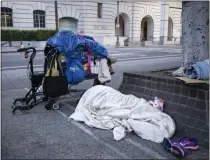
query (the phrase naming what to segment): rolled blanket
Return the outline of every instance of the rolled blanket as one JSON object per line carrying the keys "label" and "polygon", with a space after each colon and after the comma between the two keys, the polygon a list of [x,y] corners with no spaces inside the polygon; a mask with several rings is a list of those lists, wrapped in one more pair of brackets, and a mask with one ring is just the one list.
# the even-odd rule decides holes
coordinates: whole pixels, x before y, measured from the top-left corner
{"label": "rolled blanket", "polygon": [[207,80],[209,79],[209,60],[203,60],[205,61],[197,62],[194,64],[188,69],[187,69],[186,73],[188,78],[192,79]]}

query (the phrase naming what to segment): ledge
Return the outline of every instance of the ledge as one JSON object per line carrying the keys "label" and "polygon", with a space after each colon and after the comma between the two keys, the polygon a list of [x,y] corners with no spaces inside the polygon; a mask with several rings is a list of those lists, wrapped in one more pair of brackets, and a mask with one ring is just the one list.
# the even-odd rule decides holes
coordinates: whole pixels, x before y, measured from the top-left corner
{"label": "ledge", "polygon": [[199,144],[205,148],[209,148],[209,89],[209,85],[207,84],[189,85],[185,85],[182,81],[178,80],[171,76],[166,75],[159,72],[151,72],[147,73],[124,73],[123,81],[120,87],[120,91],[125,94],[132,94],[138,97],[143,98],[147,100],[152,100],[156,96],[160,98],[164,99],[165,103],[164,104],[164,112],[171,116],[175,121],[177,126],[176,130],[175,137],[180,136],[187,136],[194,137],[194,136],[198,138]]}

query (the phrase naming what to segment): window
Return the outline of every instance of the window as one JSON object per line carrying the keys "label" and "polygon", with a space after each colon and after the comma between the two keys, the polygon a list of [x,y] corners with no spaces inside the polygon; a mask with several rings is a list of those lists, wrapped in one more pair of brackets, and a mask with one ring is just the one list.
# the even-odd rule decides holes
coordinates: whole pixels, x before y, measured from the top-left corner
{"label": "window", "polygon": [[[124,30],[125,26],[123,17],[121,16],[123,15],[119,15],[119,36],[124,37]],[[116,16],[115,23],[115,36],[117,36],[117,26],[116,28],[117,22],[117,18]]]}
{"label": "window", "polygon": [[35,10],[33,11],[34,23],[34,27],[37,28],[45,28],[45,11],[39,10]]}
{"label": "window", "polygon": [[102,18],[102,3],[98,3],[98,18]]}
{"label": "window", "polygon": [[12,9],[5,7],[1,7],[1,26],[4,27],[13,27],[12,11]]}
{"label": "window", "polygon": [[59,19],[59,30],[69,30],[75,33],[77,33],[77,20],[73,18],[69,17],[63,17]]}

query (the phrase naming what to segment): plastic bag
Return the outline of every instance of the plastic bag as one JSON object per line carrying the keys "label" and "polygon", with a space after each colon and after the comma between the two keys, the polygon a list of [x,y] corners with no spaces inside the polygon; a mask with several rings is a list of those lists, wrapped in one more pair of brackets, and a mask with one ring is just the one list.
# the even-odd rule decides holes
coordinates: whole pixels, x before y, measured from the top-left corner
{"label": "plastic bag", "polygon": [[66,63],[67,61],[66,65],[67,65],[66,73],[67,79],[69,84],[77,84],[81,82],[85,79],[85,74],[84,67],[80,59],[78,58],[66,58]]}

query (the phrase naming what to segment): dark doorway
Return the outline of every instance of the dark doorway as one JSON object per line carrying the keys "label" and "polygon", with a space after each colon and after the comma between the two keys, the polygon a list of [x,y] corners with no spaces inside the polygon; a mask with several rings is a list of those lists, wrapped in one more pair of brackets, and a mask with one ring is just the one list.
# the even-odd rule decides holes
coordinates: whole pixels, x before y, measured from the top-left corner
{"label": "dark doorway", "polygon": [[147,40],[147,21],[145,21],[144,26],[144,36],[143,38],[146,42]]}

